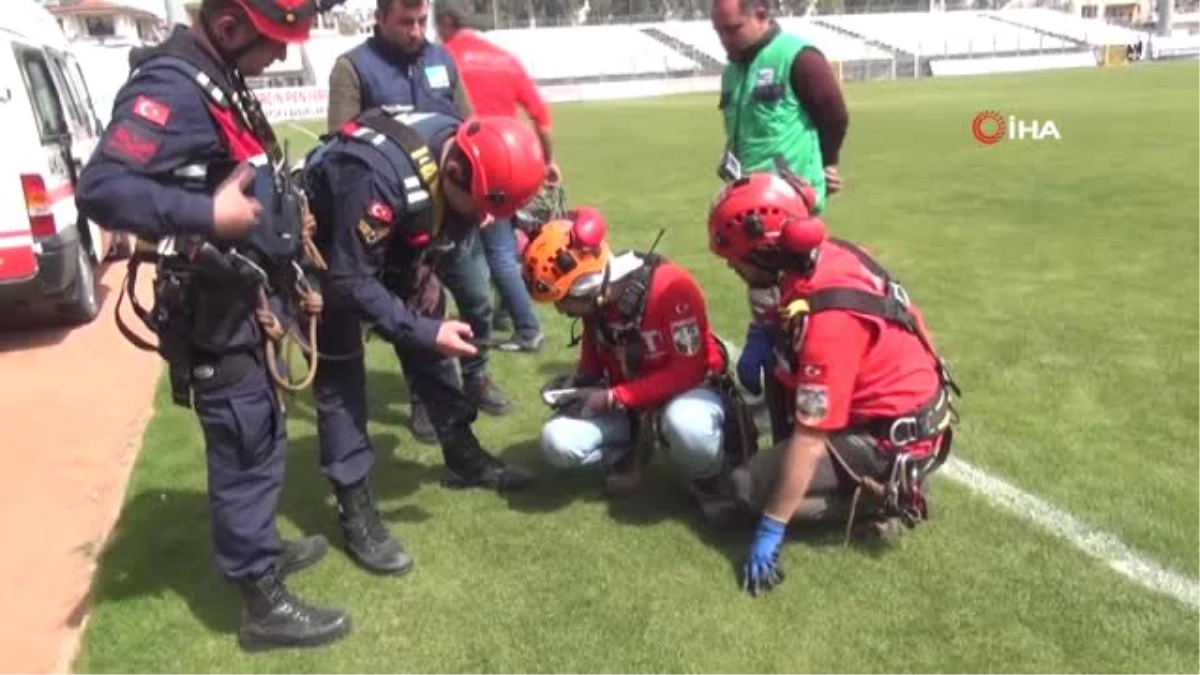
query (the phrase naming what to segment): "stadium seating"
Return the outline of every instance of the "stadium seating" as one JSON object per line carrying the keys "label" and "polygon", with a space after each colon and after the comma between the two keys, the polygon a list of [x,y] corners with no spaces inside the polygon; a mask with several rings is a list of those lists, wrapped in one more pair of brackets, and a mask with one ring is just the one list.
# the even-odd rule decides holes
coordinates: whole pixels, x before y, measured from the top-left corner
{"label": "stadium seating", "polygon": [[[802,36],[811,41],[832,61],[849,61],[867,59],[890,58],[890,54],[867,44],[863,40],[837,32],[808,20],[784,17],[778,20],[784,29]],[[667,35],[693,47],[722,63],[726,60],[725,52],[709,21],[685,21],[653,24],[649,25]]]}
{"label": "stadium seating", "polygon": [[490,40],[514,53],[526,66],[532,77],[544,81],[612,76],[637,76],[689,72],[700,68],[695,61],[650,37],[631,25],[608,25],[503,30],[491,31],[484,34]]}
{"label": "stadium seating", "polygon": [[927,57],[999,54],[1021,52],[1036,53],[1041,51],[1070,49],[1076,46],[1071,42],[1033,30],[993,19],[975,12],[905,13],[861,14],[820,17],[823,22],[905,52]]}
{"label": "stadium seating", "polygon": [[778,21],[783,29],[797,34],[813,42],[830,61],[851,61],[873,59],[892,58],[889,52],[870,45],[861,39],[838,32],[812,20],[793,18],[782,18]]}
{"label": "stadium seating", "polygon": [[[928,62],[939,59],[1028,56],[1085,51],[1090,47],[1131,44],[1149,37],[1145,33],[1048,9],[1011,9],[996,11],[911,12],[778,18],[783,28],[811,40],[832,61],[840,62],[839,71],[845,79],[886,79],[930,73]],[[716,75],[726,60],[726,54],[708,20],[673,21],[647,23],[511,29],[484,32],[486,38],[515,53],[535,79],[544,85]],[[321,29],[300,50],[290,50],[286,62],[273,65],[255,86],[278,86],[282,83],[326,85],[336,58],[367,39],[367,34],[346,36]],[[102,119],[111,112],[111,97],[126,77],[129,46],[100,46],[77,43],[86,77]],[[1012,67],[1045,67],[1032,62],[1016,64]]]}
{"label": "stadium seating", "polygon": [[1049,9],[1032,8],[1007,10],[1002,12],[984,12],[998,18],[1027,26],[1082,42],[1092,46],[1100,46],[1112,44],[1121,45],[1134,44],[1147,37],[1146,33],[1107,23],[1098,19],[1085,19]]}

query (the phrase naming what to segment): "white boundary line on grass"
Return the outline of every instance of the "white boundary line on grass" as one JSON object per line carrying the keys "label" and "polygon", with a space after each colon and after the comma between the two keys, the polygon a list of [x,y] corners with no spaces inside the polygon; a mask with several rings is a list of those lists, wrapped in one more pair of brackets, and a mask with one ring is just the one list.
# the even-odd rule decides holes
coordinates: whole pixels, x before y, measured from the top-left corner
{"label": "white boundary line on grass", "polygon": [[1200,582],[1164,568],[1148,558],[1136,552],[1114,536],[1086,524],[1067,512],[973,466],[956,458],[950,458],[938,473],[984,497],[993,505],[1009,511],[1053,534],[1132,581],[1150,590],[1167,595],[1195,609],[1200,609]]}
{"label": "white boundary line on grass", "polygon": [[320,140],[320,136],[309,129],[295,122],[290,121],[286,124],[293,129],[301,132],[314,140]]}

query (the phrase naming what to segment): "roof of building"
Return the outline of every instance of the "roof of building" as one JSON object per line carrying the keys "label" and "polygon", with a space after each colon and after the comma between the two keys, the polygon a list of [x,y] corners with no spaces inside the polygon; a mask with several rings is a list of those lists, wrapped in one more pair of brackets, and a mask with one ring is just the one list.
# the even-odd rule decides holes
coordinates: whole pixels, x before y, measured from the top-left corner
{"label": "roof of building", "polygon": [[57,17],[70,16],[101,15],[120,15],[131,16],[135,18],[158,21],[160,17],[144,8],[127,4],[117,0],[59,0],[55,4],[45,7]]}

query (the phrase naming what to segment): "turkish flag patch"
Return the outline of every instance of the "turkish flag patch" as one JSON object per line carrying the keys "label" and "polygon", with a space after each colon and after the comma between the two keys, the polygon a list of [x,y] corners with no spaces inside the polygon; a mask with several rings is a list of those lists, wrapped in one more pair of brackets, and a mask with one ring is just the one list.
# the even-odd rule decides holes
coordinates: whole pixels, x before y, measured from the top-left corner
{"label": "turkish flag patch", "polygon": [[134,114],[155,124],[161,127],[166,126],[171,114],[171,110],[167,105],[146,96],[140,94],[134,102],[133,111]]}
{"label": "turkish flag patch", "polygon": [[378,201],[374,201],[369,204],[367,211],[367,215],[376,220],[380,221],[385,224],[390,224],[393,219],[393,211],[385,203]]}
{"label": "turkish flag patch", "polygon": [[810,382],[820,382],[824,380],[825,372],[825,368],[823,365],[810,363],[802,363],[797,370],[801,381]]}
{"label": "turkish flag patch", "polygon": [[145,166],[153,159],[161,145],[161,141],[122,121],[110,130],[104,146],[106,150],[139,166]]}

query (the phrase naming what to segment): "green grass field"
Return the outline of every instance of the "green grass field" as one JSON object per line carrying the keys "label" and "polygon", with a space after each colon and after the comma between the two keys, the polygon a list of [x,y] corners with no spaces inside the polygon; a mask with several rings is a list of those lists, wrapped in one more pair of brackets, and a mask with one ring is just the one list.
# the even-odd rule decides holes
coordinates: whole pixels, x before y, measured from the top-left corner
{"label": "green grass field", "polygon": [[[491,362],[499,381],[518,401],[511,417],[480,419],[477,431],[494,452],[542,470],[542,489],[513,497],[441,488],[439,450],[413,443],[406,430],[407,392],[391,349],[373,340],[369,357],[372,427],[379,454],[374,482],[386,519],[415,555],[417,570],[400,580],[367,576],[338,551],[290,583],[304,598],[347,608],[355,621],[352,637],[326,650],[244,655],[236,648],[237,592],[220,580],[211,563],[202,439],[193,418],[161,392],[112,542],[100,559],[93,613],[75,669],[84,671],[755,672],[764,671],[965,672],[1197,672],[1197,610],[1143,589],[1077,550],[942,477],[934,479],[933,520],[885,551],[841,547],[839,538],[793,531],[782,553],[788,581],[758,600],[739,594],[735,575],[752,533],[713,533],[690,511],[681,481],[658,459],[652,489],[632,499],[609,503],[599,493],[601,475],[555,472],[540,463],[535,442],[546,411],[534,396],[539,384],[573,364],[565,320],[542,311],[551,340],[541,356],[497,354]],[[1073,514],[1165,567],[1194,580],[1200,563],[1198,491],[1197,63],[1185,62],[1114,69],[846,85],[852,121],[840,166],[848,188],[831,200],[829,224],[837,234],[869,245],[919,302],[965,390],[957,456]],[[704,247],[704,215],[718,185],[713,168],[722,144],[714,95],[556,107],[557,138],[572,203],[597,205],[606,213],[617,247],[646,247],[666,227],[660,250],[700,277],[718,330],[740,340],[746,311],[742,286]],[[290,403],[291,450],[279,521],[286,536],[321,533],[340,543],[330,492],[319,472],[313,408],[303,396]],[[1054,120],[1063,140],[979,146],[969,132],[972,117],[989,108],[1027,120]],[[312,140],[284,126],[296,144]]]}

